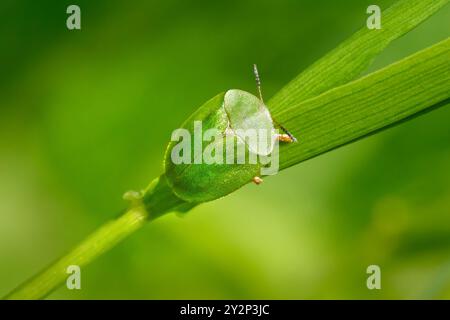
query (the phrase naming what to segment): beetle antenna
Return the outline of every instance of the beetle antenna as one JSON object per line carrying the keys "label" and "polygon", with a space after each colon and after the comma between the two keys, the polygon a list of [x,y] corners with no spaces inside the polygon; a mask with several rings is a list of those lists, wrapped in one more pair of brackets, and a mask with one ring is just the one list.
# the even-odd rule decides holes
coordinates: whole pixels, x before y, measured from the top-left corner
{"label": "beetle antenna", "polygon": [[253,69],[255,77],[257,88],[259,95],[260,101],[264,103],[262,95],[261,87],[261,83],[258,71],[257,66],[255,63],[253,66]]}
{"label": "beetle antenna", "polygon": [[[260,78],[256,64],[253,64],[253,69],[256,81],[257,88],[261,102],[264,104],[264,101],[262,96],[261,83]],[[277,126],[288,135],[292,142],[297,142],[297,139],[285,128],[278,122],[274,119],[272,117],[272,120],[275,124]]]}

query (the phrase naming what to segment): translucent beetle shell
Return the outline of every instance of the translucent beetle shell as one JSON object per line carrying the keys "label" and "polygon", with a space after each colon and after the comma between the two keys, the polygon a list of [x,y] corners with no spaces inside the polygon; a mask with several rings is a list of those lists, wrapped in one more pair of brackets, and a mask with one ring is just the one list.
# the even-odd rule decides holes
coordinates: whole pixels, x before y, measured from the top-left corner
{"label": "translucent beetle shell", "polygon": [[[164,164],[167,182],[177,196],[188,202],[201,202],[210,201],[224,196],[252,181],[258,184],[263,181],[260,177],[263,164],[259,161],[251,163],[247,161],[243,163],[228,163],[224,160],[230,154],[236,155],[239,150],[245,150],[247,160],[251,153],[261,156],[270,155],[276,140],[291,142],[295,140],[291,134],[277,134],[275,128],[274,121],[269,111],[261,99],[247,92],[236,89],[231,89],[214,97],[208,101],[186,120],[182,127],[188,131],[194,136],[197,132],[196,122],[201,121],[203,132],[214,127],[221,133],[219,138],[212,141],[202,141],[202,150],[209,146],[217,147],[223,151],[224,163],[205,163],[200,161],[188,163],[175,164],[172,158],[173,151],[178,142],[174,141],[170,142],[166,151]],[[252,129],[261,132],[268,132],[266,139],[256,145],[251,143],[241,134],[248,129]]]}

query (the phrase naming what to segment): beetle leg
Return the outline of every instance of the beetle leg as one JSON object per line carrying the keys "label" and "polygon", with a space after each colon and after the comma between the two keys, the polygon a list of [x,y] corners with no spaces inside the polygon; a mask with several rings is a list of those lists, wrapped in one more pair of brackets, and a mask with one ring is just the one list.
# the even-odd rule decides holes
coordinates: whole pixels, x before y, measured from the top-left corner
{"label": "beetle leg", "polygon": [[286,142],[291,143],[295,141],[289,134],[278,134],[277,137],[278,140],[282,142]]}
{"label": "beetle leg", "polygon": [[257,185],[261,184],[263,181],[263,179],[257,176],[253,177],[252,181]]}

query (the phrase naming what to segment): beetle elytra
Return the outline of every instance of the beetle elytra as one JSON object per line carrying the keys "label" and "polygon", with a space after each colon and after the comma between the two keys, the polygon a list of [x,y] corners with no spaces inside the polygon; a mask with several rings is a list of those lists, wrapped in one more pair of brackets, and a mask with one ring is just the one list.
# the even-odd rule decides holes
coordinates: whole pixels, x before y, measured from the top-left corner
{"label": "beetle elytra", "polygon": [[[170,142],[166,151],[164,163],[167,182],[177,196],[188,202],[203,202],[217,199],[230,193],[252,181],[256,184],[262,183],[261,175],[268,164],[261,160],[270,158],[278,142],[291,143],[296,141],[293,135],[275,121],[272,117],[262,98],[260,80],[255,64],[254,69],[259,97],[244,91],[236,89],[231,89],[212,98],[203,105],[183,123],[181,130],[194,135],[194,144],[189,148],[180,148],[179,137],[191,140],[190,136],[173,134]],[[243,150],[246,159],[256,156],[257,161],[251,162],[228,161],[231,153],[235,159],[237,153]],[[201,161],[203,150],[213,150],[212,154],[215,159],[227,159],[226,163],[222,162]],[[209,139],[197,141],[195,137],[213,129],[220,133]],[[179,156],[185,159],[192,159],[192,152],[194,161],[187,162],[174,161],[174,156]],[[250,140],[247,132],[258,132],[258,140]],[[276,128],[280,128],[285,133],[279,133]]]}

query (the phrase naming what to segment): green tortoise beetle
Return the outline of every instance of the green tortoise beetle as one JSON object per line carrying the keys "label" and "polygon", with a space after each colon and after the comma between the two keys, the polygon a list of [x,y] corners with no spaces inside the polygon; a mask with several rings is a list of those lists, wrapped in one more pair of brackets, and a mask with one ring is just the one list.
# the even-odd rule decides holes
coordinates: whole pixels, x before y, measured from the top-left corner
{"label": "green tortoise beetle", "polygon": [[[174,131],[166,151],[164,163],[167,183],[178,197],[188,202],[203,202],[213,200],[224,196],[252,181],[256,184],[262,183],[261,174],[266,165],[261,159],[271,155],[276,141],[288,143],[297,142],[292,134],[276,122],[272,117],[262,98],[260,80],[256,65],[253,66],[256,79],[259,98],[247,92],[236,89],[232,89],[218,95],[208,101],[186,120],[180,129]],[[257,141],[249,139],[248,132],[257,132]],[[245,161],[256,155],[257,162]],[[284,133],[278,134],[276,127],[281,129]],[[243,161],[238,157],[244,153]]]}

